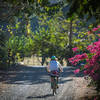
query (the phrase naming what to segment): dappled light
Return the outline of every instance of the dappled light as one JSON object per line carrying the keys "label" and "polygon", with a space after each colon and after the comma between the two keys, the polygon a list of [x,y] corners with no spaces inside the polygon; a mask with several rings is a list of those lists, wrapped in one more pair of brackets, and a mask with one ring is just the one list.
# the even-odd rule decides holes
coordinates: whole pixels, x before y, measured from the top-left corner
{"label": "dappled light", "polygon": [[0,100],[27,100],[31,99],[37,100],[41,99],[46,100],[100,100],[100,7],[99,0],[0,0]]}
{"label": "dappled light", "polygon": [[[18,85],[23,84],[23,85],[26,84],[24,85],[31,84],[29,85],[36,84],[49,83],[50,81],[48,73],[47,74],[46,69],[45,67],[41,67],[35,66],[37,67],[33,66],[35,67],[30,66],[18,65],[16,68],[12,69],[8,70],[10,71],[5,72],[5,73],[1,71],[0,76],[1,74],[0,82],[4,82],[6,84],[20,84]],[[72,79],[65,80],[64,81],[62,77],[66,77],[73,76],[77,77],[73,74],[74,68],[63,68],[64,72],[63,70],[63,74],[62,72],[60,76],[62,79],[61,78],[60,83],[64,83],[68,81],[71,81]],[[65,74],[66,73],[68,74]]]}

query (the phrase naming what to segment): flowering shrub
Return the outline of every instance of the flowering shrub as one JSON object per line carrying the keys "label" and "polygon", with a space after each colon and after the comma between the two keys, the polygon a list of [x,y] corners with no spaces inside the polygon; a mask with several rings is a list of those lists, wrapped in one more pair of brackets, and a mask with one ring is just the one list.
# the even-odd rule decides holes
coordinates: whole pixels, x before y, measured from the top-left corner
{"label": "flowering shrub", "polygon": [[79,47],[76,47],[71,49],[75,52],[77,52],[78,48]]}
{"label": "flowering shrub", "polygon": [[[77,66],[79,64],[80,64],[79,68],[74,71],[75,75],[76,74],[83,70],[83,71],[85,75],[89,75],[91,77],[92,81],[93,83],[94,81],[96,88],[97,86],[98,91],[100,91],[100,38],[99,40],[86,47],[86,48],[89,52],[88,53],[78,54],[71,58],[69,58],[69,61],[72,65]],[[96,31],[100,29],[100,26],[98,26],[98,27],[93,29],[92,31]],[[74,53],[75,52],[79,49],[76,47],[74,48],[73,49]],[[81,62],[85,62],[85,63],[81,65],[80,62],[83,63]]]}

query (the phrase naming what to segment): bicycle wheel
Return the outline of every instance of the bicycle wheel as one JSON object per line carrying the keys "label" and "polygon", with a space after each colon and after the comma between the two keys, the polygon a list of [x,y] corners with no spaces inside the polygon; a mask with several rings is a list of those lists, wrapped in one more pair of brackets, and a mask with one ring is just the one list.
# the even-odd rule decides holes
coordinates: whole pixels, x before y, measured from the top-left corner
{"label": "bicycle wheel", "polygon": [[53,95],[57,94],[56,93],[57,85],[57,81],[56,77],[53,77],[53,83],[52,81],[53,89],[52,87],[53,91]]}

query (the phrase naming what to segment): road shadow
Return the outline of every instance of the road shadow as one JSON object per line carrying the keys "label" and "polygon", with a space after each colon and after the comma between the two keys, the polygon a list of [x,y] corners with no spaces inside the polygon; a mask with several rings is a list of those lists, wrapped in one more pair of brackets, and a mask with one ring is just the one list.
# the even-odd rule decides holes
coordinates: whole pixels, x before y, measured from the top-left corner
{"label": "road shadow", "polygon": [[37,84],[40,83],[38,84],[42,83],[49,82],[49,78],[48,77],[50,76],[48,76],[45,68],[43,67],[34,67],[28,66],[18,65],[17,67],[11,68],[7,71],[0,72],[0,82],[3,82],[7,84],[24,84],[22,85],[27,84],[31,84],[29,85],[33,84]]}
{"label": "road shadow", "polygon": [[34,96],[28,96],[27,99],[31,99],[36,98],[38,99],[43,98],[52,97],[54,95],[52,94],[46,94],[46,95]]}
{"label": "road shadow", "polygon": [[[18,65],[17,67],[13,67],[9,69],[10,70],[3,72],[5,71],[0,71],[0,82],[3,82],[7,84],[20,84],[18,85],[22,84],[24,85],[28,84],[30,85],[35,84],[50,83],[50,78],[47,72],[46,73],[46,68],[44,67],[34,67],[30,66]],[[69,76],[79,77],[80,75],[79,76],[75,76],[73,72],[75,69],[76,68],[70,67],[66,67],[62,69],[64,70],[60,77],[64,78],[65,77],[71,77]],[[62,84],[63,83],[70,81],[73,81],[70,79],[68,80],[62,80]]]}
{"label": "road shadow", "polygon": [[63,69],[63,73],[61,73],[60,77],[70,77],[68,76],[77,77],[83,77],[84,76],[83,71],[80,72],[76,74],[74,72],[77,68],[78,67],[74,67],[68,66],[70,67],[64,67]]}

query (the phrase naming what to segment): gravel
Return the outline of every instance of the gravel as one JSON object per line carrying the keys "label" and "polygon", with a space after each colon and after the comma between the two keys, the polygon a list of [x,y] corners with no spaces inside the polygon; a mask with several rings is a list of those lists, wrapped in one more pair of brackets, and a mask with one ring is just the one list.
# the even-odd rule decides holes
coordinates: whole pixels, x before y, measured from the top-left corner
{"label": "gravel", "polygon": [[24,66],[19,66],[16,68],[10,69],[9,71],[3,72],[5,71],[0,71],[0,100],[77,100],[85,94],[86,90],[86,82],[83,77],[75,76],[73,72],[74,68],[72,67],[64,67],[64,71],[61,75],[59,79],[59,89],[57,91],[57,95],[53,96],[52,93],[52,91],[50,87],[50,76],[49,78],[47,71],[46,73],[45,67],[33,66],[26,66],[22,65]]}

